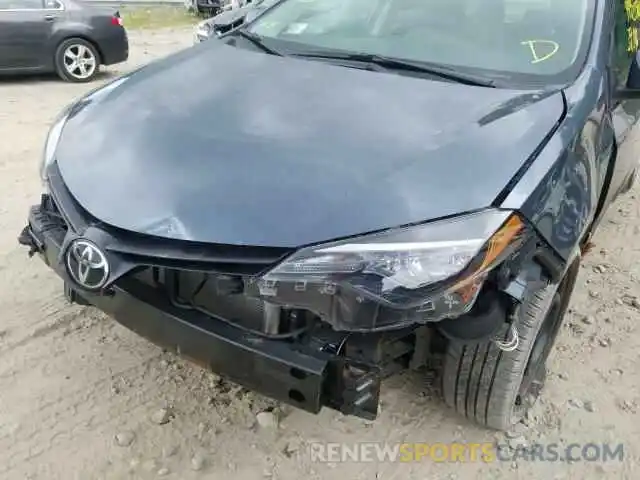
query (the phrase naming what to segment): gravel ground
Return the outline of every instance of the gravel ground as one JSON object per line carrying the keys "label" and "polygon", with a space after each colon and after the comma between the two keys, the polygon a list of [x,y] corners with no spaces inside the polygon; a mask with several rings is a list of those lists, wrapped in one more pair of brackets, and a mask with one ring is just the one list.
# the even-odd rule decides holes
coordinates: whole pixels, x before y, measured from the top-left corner
{"label": "gravel ground", "polygon": [[[30,260],[15,240],[25,221],[28,207],[38,199],[37,163],[49,123],[63,106],[92,87],[64,84],[51,78],[0,80],[0,311],[0,479],[83,479],[164,478],[187,479],[335,478],[337,474],[346,479],[505,478],[638,478],[640,438],[640,334],[638,330],[640,286],[640,249],[635,242],[640,228],[640,212],[637,188],[613,208],[596,238],[596,246],[585,260],[574,301],[557,345],[544,397],[521,430],[508,438],[474,428],[447,410],[438,398],[432,377],[413,373],[394,378],[384,386],[381,417],[374,423],[346,417],[327,410],[316,416],[288,409],[229,383],[148,343],[94,310],[65,304],[61,282],[37,260]],[[624,443],[624,462],[552,462],[528,461],[445,463],[312,463],[305,447],[310,440],[353,443],[358,440],[400,442],[508,442],[512,445],[527,443]],[[132,59],[124,66],[110,70],[106,78],[190,45],[190,29],[132,34]]]}

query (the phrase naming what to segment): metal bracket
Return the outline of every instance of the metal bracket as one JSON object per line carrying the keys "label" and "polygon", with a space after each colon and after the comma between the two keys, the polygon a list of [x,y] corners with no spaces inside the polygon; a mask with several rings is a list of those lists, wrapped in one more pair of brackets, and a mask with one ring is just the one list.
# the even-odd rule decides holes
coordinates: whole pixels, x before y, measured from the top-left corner
{"label": "metal bracket", "polygon": [[430,343],[432,336],[432,332],[427,326],[420,326],[415,331],[415,347],[409,365],[410,369],[416,370],[426,365],[430,354]]}
{"label": "metal bracket", "polygon": [[72,304],[78,304],[76,305],[86,306],[90,305],[85,299],[66,282],[64,282],[64,295],[68,302]]}
{"label": "metal bracket", "polygon": [[527,287],[526,281],[522,277],[517,277],[510,282],[504,289],[504,292],[518,302],[522,302],[526,295]]}
{"label": "metal bracket", "polygon": [[36,253],[44,252],[44,245],[32,232],[30,226],[28,226],[23,229],[17,241],[22,245],[29,247],[28,255],[31,259]]}
{"label": "metal bracket", "polygon": [[529,293],[529,292],[547,284],[547,280],[542,280],[543,276],[542,271],[542,267],[536,263],[532,262],[527,267],[522,269],[516,278],[515,278],[507,285],[502,290],[512,298],[519,303],[522,303]]}
{"label": "metal bracket", "polygon": [[264,302],[263,307],[263,322],[262,329],[263,333],[274,335],[279,332],[282,309],[279,305],[276,305],[268,302]]}
{"label": "metal bracket", "polygon": [[380,372],[375,366],[344,359],[343,361],[340,381],[342,392],[342,403],[339,409],[343,414],[350,415],[354,415],[364,419],[373,420],[377,417],[379,400],[381,379]]}

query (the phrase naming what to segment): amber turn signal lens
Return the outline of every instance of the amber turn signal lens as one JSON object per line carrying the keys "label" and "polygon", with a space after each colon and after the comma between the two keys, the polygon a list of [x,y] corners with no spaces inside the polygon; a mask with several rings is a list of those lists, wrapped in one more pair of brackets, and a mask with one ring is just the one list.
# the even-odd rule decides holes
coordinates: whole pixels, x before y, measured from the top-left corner
{"label": "amber turn signal lens", "polygon": [[478,270],[483,271],[497,259],[500,255],[514,240],[524,229],[524,224],[520,218],[516,215],[511,215],[507,221],[502,226],[490,239],[487,244],[487,249],[482,263]]}

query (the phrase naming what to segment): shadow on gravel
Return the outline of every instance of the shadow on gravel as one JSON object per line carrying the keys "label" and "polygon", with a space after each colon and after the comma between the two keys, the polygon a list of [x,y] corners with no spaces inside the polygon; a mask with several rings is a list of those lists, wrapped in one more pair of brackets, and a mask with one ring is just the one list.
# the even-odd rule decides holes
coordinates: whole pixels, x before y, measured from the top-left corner
{"label": "shadow on gravel", "polygon": [[[25,85],[30,85],[38,83],[54,83],[74,85],[72,82],[66,82],[61,79],[54,73],[47,74],[39,73],[37,74],[4,74],[0,75],[0,87],[6,85],[14,85],[18,84]],[[92,81],[87,83],[87,85],[96,84],[99,82],[111,79],[117,77],[119,73],[109,70],[101,70]],[[86,85],[81,82],[76,85]]]}

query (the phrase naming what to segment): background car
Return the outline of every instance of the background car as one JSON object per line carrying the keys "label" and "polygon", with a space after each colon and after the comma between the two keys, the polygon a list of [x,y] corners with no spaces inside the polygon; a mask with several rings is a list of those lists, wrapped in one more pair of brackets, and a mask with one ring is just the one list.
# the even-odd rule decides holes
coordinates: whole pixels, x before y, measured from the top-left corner
{"label": "background car", "polygon": [[227,4],[228,0],[185,0],[185,6],[189,12],[193,12],[199,15],[208,17],[212,17],[223,11],[228,3]]}
{"label": "background car", "polygon": [[214,36],[220,36],[244,24],[247,20],[251,20],[259,14],[279,1],[280,0],[254,0],[238,8],[234,8],[223,11],[213,17],[201,22],[196,26],[195,33],[195,42],[198,43],[208,39]]}
{"label": "background car", "polygon": [[0,73],[30,73],[55,72],[64,80],[72,82],[89,82],[98,74],[100,66],[120,63],[128,60],[129,50],[128,37],[118,10],[114,8],[94,6],[69,0],[0,0]]}
{"label": "background car", "polygon": [[251,2],[251,0],[184,0],[184,5],[188,12],[192,12],[204,17],[209,18],[213,17],[221,13],[221,12],[239,8]]}

